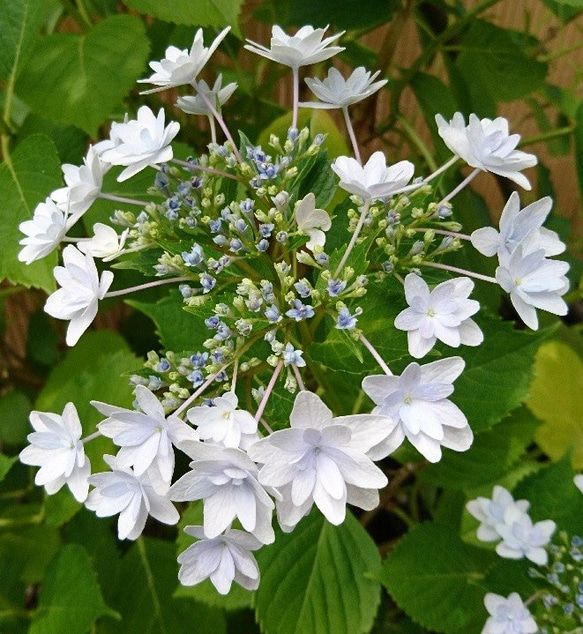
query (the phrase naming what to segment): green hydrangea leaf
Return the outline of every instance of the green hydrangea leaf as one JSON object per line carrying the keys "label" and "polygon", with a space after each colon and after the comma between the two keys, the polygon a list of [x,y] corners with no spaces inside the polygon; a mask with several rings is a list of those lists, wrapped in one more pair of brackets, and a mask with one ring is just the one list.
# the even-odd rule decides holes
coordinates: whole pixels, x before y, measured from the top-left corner
{"label": "green hydrangea leaf", "polygon": [[483,597],[486,592],[483,582],[485,568],[497,555],[466,545],[449,526],[431,523],[424,523],[414,528],[402,539],[391,553],[382,568],[379,579],[400,607],[416,622],[433,631],[448,634],[479,631],[486,619]]}
{"label": "green hydrangea leaf", "polygon": [[34,111],[46,117],[77,126],[92,136],[96,136],[99,127],[133,87],[136,81],[144,72],[150,46],[142,23],[138,18],[127,15],[109,16],[91,28],[85,35],[56,33],[40,39],[17,83],[17,94]]}
{"label": "green hydrangea leaf", "polygon": [[2,200],[0,230],[0,242],[3,246],[0,261],[0,278],[6,278],[14,284],[21,284],[27,287],[33,286],[51,292],[56,287],[52,272],[57,260],[54,253],[43,259],[28,265],[18,261],[17,256],[22,247],[19,242],[24,236],[19,229],[19,223],[32,218],[34,206],[45,199],[49,193],[61,185],[61,177],[60,162],[54,144],[46,135],[36,134],[28,137],[10,154],[4,155],[4,161],[0,166],[0,199]]}
{"label": "green hydrangea leaf", "polygon": [[583,421],[581,413],[583,409],[583,361],[574,350],[564,343],[557,341],[550,341],[541,346],[536,356],[534,377],[527,402],[528,407],[543,423],[535,433],[535,439],[542,449],[553,459],[559,459],[567,450],[572,449],[571,457],[574,469],[583,469]]}
{"label": "green hydrangea leaf", "polygon": [[8,473],[14,463],[18,460],[17,456],[7,456],[3,454],[0,454],[0,482],[2,482]]}
{"label": "green hydrangea leaf", "polygon": [[378,569],[380,561],[377,549],[373,541],[349,512],[344,523],[336,527],[326,522],[319,512],[313,512],[289,534],[277,533],[275,544],[262,548],[257,554],[262,576],[261,583],[256,594],[256,616],[265,634],[299,634],[315,632],[333,632],[337,634],[355,634],[370,631],[380,600],[380,585],[369,576],[370,571]]}
{"label": "green hydrangea leaf", "polygon": [[89,556],[81,545],[72,544],[64,547],[50,565],[42,585],[38,610],[29,630],[31,634],[85,634],[96,620],[101,616],[118,617],[117,613],[113,611],[104,603]]}

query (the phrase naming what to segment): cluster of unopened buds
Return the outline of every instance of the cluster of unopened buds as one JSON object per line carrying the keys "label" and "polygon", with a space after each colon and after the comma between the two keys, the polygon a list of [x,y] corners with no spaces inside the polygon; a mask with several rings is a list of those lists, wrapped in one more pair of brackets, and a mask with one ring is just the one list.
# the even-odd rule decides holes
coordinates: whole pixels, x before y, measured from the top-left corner
{"label": "cluster of unopened buds", "polygon": [[[534,156],[516,149],[520,137],[509,134],[506,119],[487,120],[470,115],[468,126],[460,112],[449,122],[437,116],[438,132],[454,156],[429,176],[415,178],[415,166],[406,159],[388,167],[381,151],[362,163],[348,108],[383,87],[387,82],[359,67],[346,79],[333,67],[325,78],[305,82],[320,101],[299,103],[298,68],[328,59],[343,49],[335,44],[342,34],[324,38],[324,30],[305,26],[291,37],[275,26],[270,48],[250,42],[246,49],[292,68],[294,96],[292,122],[285,139],[272,136],[268,151],[245,138],[236,145],[220,111],[237,86],[217,79],[212,88],[197,77],[229,29],[225,29],[207,49],[198,30],[190,51],[169,47],[163,60],[151,63],[153,92],[189,85],[195,94],[178,98],[177,108],[209,118],[212,137],[207,154],[185,160],[174,158],[171,144],[180,127],[142,105],[135,120],[112,123],[109,139],[90,147],[82,166],[63,165],[65,185],[37,206],[32,219],[23,223],[20,259],[29,264],[67,243],[54,273],[60,288],[47,299],[46,313],[69,322],[65,341],[73,347],[92,322],[101,300],[164,285],[178,289],[185,307],[203,318],[209,334],[200,349],[151,352],[143,370],[131,378],[136,391],[133,410],[93,401],[104,418],[87,438],[72,402],[61,413],[33,412],[30,419],[35,430],[20,457],[24,463],[40,467],[35,480],[51,495],[67,484],[75,498],[101,517],[118,515],[119,539],[137,539],[149,516],[169,525],[180,519],[173,502],[203,501],[203,525],[185,528],[197,541],[179,556],[181,583],[192,586],[209,577],[220,593],[228,593],[233,580],[248,589],[258,588],[260,573],[252,551],[274,541],[273,510],[283,531],[291,531],[315,505],[333,525],[343,523],[347,503],[366,510],[375,508],[388,478],[374,462],[389,456],[407,439],[430,463],[440,460],[443,447],[465,452],[474,437],[464,413],[448,398],[465,365],[461,357],[442,358],[422,365],[415,360],[397,377],[358,324],[368,285],[393,276],[402,283],[407,306],[395,319],[394,327],[406,333],[410,355],[421,360],[439,341],[451,347],[480,345],[485,337],[473,319],[480,305],[470,297],[475,279],[501,285],[526,325],[538,328],[536,308],[564,316],[568,264],[551,258],[566,248],[555,233],[542,226],[552,204],[547,197],[522,208],[515,192],[506,203],[499,226],[464,235],[452,217],[451,199],[479,173],[486,170],[531,189],[522,171],[537,164]],[[361,387],[374,404],[372,412],[335,416],[319,395],[316,366],[305,353],[323,321],[375,359],[382,373],[365,377]],[[355,155],[326,160],[324,137],[297,128],[298,107],[342,110]],[[122,197],[103,192],[103,176],[116,165],[124,168],[116,179],[122,182],[148,167],[157,170],[148,201]],[[115,276],[106,263],[121,259],[127,269],[142,251],[152,254],[151,281],[139,286],[110,291]],[[441,259],[465,242],[498,261],[495,278],[451,267]],[[110,225],[96,223],[92,237],[78,238],[66,235],[98,197],[119,202]],[[95,436],[109,437],[120,451],[104,457],[111,470],[93,474],[83,447]],[[436,197],[433,181],[460,159],[475,169],[446,197]],[[533,536],[517,544],[498,527],[505,552],[541,558]],[[333,218],[328,208],[336,184],[349,195],[347,216]],[[289,421],[278,418],[278,408],[268,402],[278,390],[295,396]],[[326,251],[326,240],[333,223],[352,236],[344,247]],[[302,179],[315,171],[333,187],[306,193]],[[174,473],[176,448],[191,457],[190,470],[176,479]],[[422,270],[440,271],[446,280],[431,288],[422,277]],[[522,517],[524,531],[539,531]],[[217,143],[217,123],[227,140]]]}

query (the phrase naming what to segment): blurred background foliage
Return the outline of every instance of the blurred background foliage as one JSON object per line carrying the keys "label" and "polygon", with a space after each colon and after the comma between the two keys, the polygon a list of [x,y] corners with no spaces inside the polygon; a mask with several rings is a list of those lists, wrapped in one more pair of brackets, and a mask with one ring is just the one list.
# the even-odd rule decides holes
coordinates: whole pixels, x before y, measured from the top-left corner
{"label": "blurred background foliage", "polygon": [[[241,591],[222,601],[206,588],[176,590],[175,546],[173,529],[154,527],[147,540],[117,546],[107,523],[84,514],[65,494],[47,498],[33,488],[31,470],[17,463],[15,456],[26,441],[29,410],[58,408],[71,389],[84,397],[130,404],[132,395],[118,377],[139,367],[144,353],[158,347],[154,326],[146,316],[111,301],[96,322],[100,332],[90,333],[74,351],[64,349],[62,324],[51,321],[41,309],[47,292],[53,291],[55,256],[27,267],[17,261],[20,222],[30,217],[35,205],[61,184],[61,163],[80,164],[89,144],[107,136],[110,121],[133,115],[143,102],[156,110],[162,105],[182,126],[181,141],[200,153],[209,139],[205,121],[189,118],[173,106],[176,96],[172,91],[140,97],[136,80],[149,75],[148,60],[162,58],[167,45],[190,48],[195,28],[204,27],[207,42],[227,24],[233,29],[202,74],[209,81],[220,71],[226,82],[236,81],[240,87],[223,111],[230,127],[266,144],[270,133],[288,129],[291,88],[287,71],[242,49],[245,37],[267,43],[272,23],[290,31],[304,24],[346,31],[341,42],[346,49],[335,62],[344,72],[361,65],[390,79],[387,88],[350,109],[364,157],[381,148],[390,163],[407,158],[426,174],[450,156],[435,132],[434,114],[476,113],[481,117],[507,116],[522,139],[521,148],[539,155],[533,192],[522,195],[523,204],[549,194],[556,200],[551,226],[569,246],[572,311],[538,352],[528,404],[513,414],[516,443],[556,469],[540,481],[551,480],[556,470],[583,469],[583,355],[581,289],[583,162],[583,0],[172,0],[0,0],[0,128],[2,159],[0,166],[0,276],[4,281],[0,289],[2,341],[0,355],[0,631],[70,634],[88,632],[254,632],[260,627],[271,634],[287,631],[269,605],[268,590],[256,600]],[[455,213],[467,232],[497,219],[513,185],[488,173],[455,200]],[[430,516],[459,522],[463,502],[455,485],[456,471],[435,470],[414,484]],[[389,601],[384,601],[374,626],[378,632],[477,631],[475,623],[442,619],[440,627],[420,617],[414,600],[407,609],[429,628],[414,625]],[[348,152],[341,122],[323,111],[302,111],[300,123],[327,134],[331,156]],[[334,632],[370,631],[378,604],[376,600],[354,619]],[[305,532],[330,542],[331,557],[339,547],[320,520],[312,519]],[[303,608],[293,612],[291,632],[315,631]],[[113,211],[112,203],[100,200],[84,219],[88,226]],[[478,291],[479,299],[498,312],[501,299],[496,291]],[[490,264],[473,256],[472,269],[492,273]],[[455,549],[447,535],[428,533],[427,537]],[[326,64],[301,70],[311,76],[323,76]],[[484,464],[496,452],[483,436]],[[109,191],[128,195],[130,185],[110,184]],[[414,547],[391,567],[408,566]],[[361,560],[372,566],[377,555],[361,551]],[[344,529],[350,538],[360,530],[356,523]],[[531,466],[513,474],[513,481],[535,469]],[[502,462],[509,471],[519,453]],[[502,304],[502,316],[513,317],[508,306]],[[482,564],[465,551],[458,556]],[[450,174],[452,187],[463,175]],[[448,490],[437,504],[439,487]],[[306,86],[300,99],[310,99]]]}

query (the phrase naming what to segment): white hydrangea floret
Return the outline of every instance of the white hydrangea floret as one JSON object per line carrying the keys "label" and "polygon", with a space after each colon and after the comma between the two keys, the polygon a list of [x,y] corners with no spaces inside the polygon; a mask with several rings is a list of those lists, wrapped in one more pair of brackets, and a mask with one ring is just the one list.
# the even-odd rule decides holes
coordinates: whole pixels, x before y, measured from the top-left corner
{"label": "white hydrangea floret", "polygon": [[296,69],[302,66],[314,64],[325,60],[344,50],[344,47],[331,46],[332,43],[343,35],[344,31],[327,38],[323,39],[324,34],[328,27],[314,29],[311,25],[302,26],[293,36],[287,35],[279,26],[275,25],[272,28],[272,35],[269,48],[248,39],[244,48],[263,57],[292,68]]}
{"label": "white hydrangea floret", "polygon": [[67,345],[74,346],[96,316],[98,308],[98,301],[103,299],[113,281],[113,273],[109,271],[103,271],[100,278],[93,257],[89,254],[83,255],[74,245],[68,245],[62,252],[64,266],[57,266],[54,270],[54,276],[61,287],[48,297],[44,310],[50,315],[58,319],[70,320],[66,336]]}
{"label": "white hydrangea floret", "polygon": [[44,258],[57,248],[65,236],[68,229],[67,222],[67,215],[49,196],[45,201],[38,204],[34,209],[33,218],[20,223],[19,229],[26,236],[18,242],[23,246],[18,255],[18,261],[30,264],[34,261]]}
{"label": "white hydrangea floret", "polygon": [[315,195],[310,192],[301,200],[296,205],[294,214],[298,229],[301,234],[306,234],[310,237],[305,246],[312,252],[316,246],[324,247],[326,238],[325,232],[331,228],[331,219],[328,213],[324,210],[316,208],[316,204]]}
{"label": "white hydrangea floret", "polygon": [[118,523],[118,536],[120,540],[127,539],[134,540],[138,538],[143,531],[148,515],[153,517],[164,524],[173,525],[180,519],[180,515],[166,496],[159,493],[154,489],[146,472],[139,477],[132,469],[121,466],[114,456],[104,455],[104,460],[111,467],[112,471],[93,474],[89,479],[90,484],[95,487],[90,493],[85,504],[87,508],[95,512],[98,517],[107,517],[119,514]]}
{"label": "white hydrangea floret", "polygon": [[466,505],[468,512],[475,518],[480,521],[480,525],[477,530],[477,535],[478,539],[484,542],[491,542],[500,540],[501,536],[497,529],[498,526],[504,524],[504,515],[507,508],[511,507],[515,507],[519,513],[527,513],[529,508],[530,504],[527,500],[515,500],[509,491],[500,485],[495,485],[493,489],[492,498],[479,497],[469,501]]}
{"label": "white hydrangea floret", "polygon": [[472,167],[508,178],[528,191],[532,187],[522,170],[535,166],[537,162],[536,156],[516,149],[521,136],[517,134],[510,135],[508,121],[502,117],[491,120],[486,118],[481,120],[474,114],[470,114],[467,128],[464,117],[460,112],[456,112],[449,124],[439,113],[436,117],[438,132],[448,148]]}
{"label": "white hydrangea floret", "polygon": [[487,593],[484,599],[484,604],[490,616],[487,620],[480,634],[534,634],[538,631],[538,627],[534,619],[527,608],[522,601],[518,593],[512,592],[507,598],[493,593]]}
{"label": "white hydrangea floret", "polygon": [[440,461],[442,453],[441,446],[458,451],[465,451],[470,447],[473,440],[473,433],[463,412],[447,398],[453,391],[453,381],[459,377],[465,366],[464,360],[458,356],[440,360],[421,366],[415,362],[408,365],[400,376],[376,375],[365,377],[362,384],[363,390],[376,405],[371,414],[388,417],[386,438],[378,448],[385,456],[398,448],[406,437],[429,462]]}
{"label": "white hydrangea floret", "polygon": [[260,571],[252,551],[259,549],[263,544],[252,535],[235,529],[227,529],[224,534],[209,539],[205,537],[203,527],[199,526],[186,526],[183,531],[199,540],[190,546],[178,556],[178,561],[181,565],[178,576],[182,586],[193,586],[209,578],[219,593],[225,595],[229,593],[233,580],[247,590],[255,590],[259,587]]}
{"label": "white hydrangea floret", "polygon": [[94,235],[91,239],[79,241],[77,244],[79,250],[86,254],[90,254],[95,258],[103,259],[104,262],[110,261],[122,253],[125,242],[129,233],[129,228],[126,228],[120,236],[111,226],[101,223],[94,223],[93,228]]}
{"label": "white hydrangea floret", "polygon": [[482,343],[483,335],[480,329],[470,316],[478,312],[480,306],[477,301],[468,298],[475,284],[467,277],[457,278],[440,283],[431,292],[425,280],[413,273],[406,275],[404,285],[406,301],[410,305],[396,316],[394,324],[396,328],[407,332],[409,353],[416,358],[421,358],[429,352],[438,340],[452,347],[463,345],[476,346]]}
{"label": "white hydrangea floret", "polygon": [[346,80],[336,68],[331,67],[326,78],[322,80],[315,78],[306,78],[305,82],[320,102],[303,102],[298,105],[302,107],[308,107],[316,109],[324,109],[345,108],[366,98],[375,93],[386,84],[389,80],[374,81],[381,71],[376,71],[373,75],[363,67],[356,68]]}
{"label": "white hydrangea floret", "polygon": [[35,477],[35,485],[44,486],[47,493],[51,495],[59,491],[65,483],[77,501],[84,502],[88,493],[88,480],[91,470],[90,462],[85,453],[82,439],[82,428],[75,405],[70,402],[65,405],[62,415],[49,412],[31,411],[30,422],[35,431],[27,436],[30,445],[21,451],[19,458],[22,463],[40,467]]}
{"label": "white hydrangea floret", "polygon": [[330,166],[340,179],[340,187],[352,194],[359,196],[364,200],[374,201],[387,198],[403,190],[410,181],[414,173],[414,165],[409,161],[403,160],[387,168],[385,155],[379,151],[373,153],[365,165],[361,165],[356,159],[345,156],[339,156]]}
{"label": "white hydrangea floret", "polygon": [[378,489],[387,485],[387,478],[367,454],[372,447],[380,442],[386,434],[386,421],[380,417],[365,415],[346,416],[334,418],[332,413],[316,394],[302,390],[296,397],[290,418],[290,428],[277,431],[251,446],[248,451],[251,459],[263,464],[259,476],[259,481],[266,486],[277,488],[283,498],[277,502],[278,519],[282,528],[288,532],[308,513],[314,504],[332,524],[339,525],[345,520],[347,502],[369,511],[379,503]]}
{"label": "white hydrangea floret", "polygon": [[176,106],[186,113],[196,115],[206,116],[211,117],[212,113],[207,103],[200,94],[204,94],[208,101],[219,111],[226,101],[230,98],[237,88],[237,83],[233,82],[222,88],[222,75],[219,74],[212,88],[203,80],[200,80],[197,85],[198,94],[191,96],[182,96],[177,99]]}

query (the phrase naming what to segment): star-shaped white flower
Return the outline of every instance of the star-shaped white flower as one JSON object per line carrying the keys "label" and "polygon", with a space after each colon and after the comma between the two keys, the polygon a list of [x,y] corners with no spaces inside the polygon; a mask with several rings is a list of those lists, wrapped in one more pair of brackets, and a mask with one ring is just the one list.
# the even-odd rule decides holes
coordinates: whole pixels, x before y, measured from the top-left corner
{"label": "star-shaped white flower", "polygon": [[113,471],[94,474],[89,479],[90,484],[96,487],[90,493],[85,504],[87,508],[94,511],[98,517],[108,517],[119,513],[118,524],[118,536],[120,540],[125,539],[135,540],[140,536],[145,526],[148,515],[165,524],[172,525],[176,524],[181,517],[167,497],[156,492],[151,483],[147,473],[137,477],[133,469],[122,467],[114,456],[105,455],[104,459]]}
{"label": "star-shaped white flower", "polygon": [[535,634],[538,630],[538,626],[528,609],[522,601],[518,593],[513,592],[507,598],[493,593],[487,593],[484,599],[484,603],[487,610],[490,615],[483,628],[480,634]]}
{"label": "star-shaped white flower", "polygon": [[509,505],[504,509],[503,523],[497,525],[496,529],[502,540],[496,547],[496,552],[502,557],[512,559],[521,559],[525,557],[529,560],[539,565],[546,565],[548,558],[548,553],[544,547],[548,545],[552,536],[556,529],[556,523],[551,520],[544,520],[533,524],[531,517],[515,505]]}
{"label": "star-shaped white flower", "polygon": [[103,259],[104,262],[110,261],[119,255],[122,251],[130,229],[126,228],[120,236],[111,226],[100,223],[94,223],[93,228],[94,236],[88,240],[83,240],[77,243],[79,250],[96,258]]}
{"label": "star-shaped white flower", "polygon": [[518,244],[532,231],[536,231],[539,243],[537,248],[543,249],[546,258],[565,252],[565,245],[560,239],[557,233],[542,226],[551,210],[553,200],[549,197],[545,197],[528,205],[521,210],[519,194],[513,191],[504,208],[499,223],[499,231],[492,227],[485,227],[475,230],[471,235],[472,245],[482,254],[489,257],[497,254],[501,261],[507,260],[511,255]]}
{"label": "star-shaped white flower", "polygon": [[537,162],[536,156],[516,149],[521,136],[517,134],[510,135],[507,119],[501,117],[491,120],[486,118],[481,120],[474,114],[470,114],[467,128],[464,117],[460,112],[456,112],[449,124],[439,113],[436,117],[438,132],[448,148],[472,167],[491,172],[507,178],[515,182],[526,190],[530,190],[531,186],[527,178],[521,173],[524,169],[535,166]]}
{"label": "star-shaped white flower", "polygon": [[32,411],[30,415],[30,421],[35,431],[27,436],[30,445],[21,451],[19,458],[23,464],[41,467],[35,477],[35,485],[44,486],[49,495],[56,493],[66,484],[77,501],[84,502],[88,493],[88,480],[91,470],[89,458],[85,455],[83,442],[81,440],[82,428],[74,403],[68,402],[61,415],[48,412]]}
{"label": "star-shaped white flower", "polygon": [[569,284],[566,274],[569,268],[569,264],[562,261],[551,260],[546,258],[544,249],[539,248],[540,242],[537,229],[533,229],[515,248],[510,257],[502,260],[496,270],[496,279],[499,284],[510,296],[511,302],[521,318],[528,327],[534,330],[538,330],[538,319],[536,307],[556,315],[566,315],[569,308],[561,296],[567,292]]}
{"label": "star-shaped white flower", "polygon": [[372,74],[363,67],[357,67],[346,80],[336,68],[331,67],[326,78],[322,80],[315,78],[306,78],[305,82],[320,102],[301,102],[299,106],[317,109],[326,109],[345,108],[366,98],[376,92],[388,82],[387,79],[374,82],[380,71]]}
{"label": "star-shaped white flower", "polygon": [[127,166],[116,179],[120,182],[125,181],[150,165],[164,163],[173,158],[173,151],[170,144],[178,132],[180,127],[179,123],[172,121],[165,127],[165,111],[161,109],[156,117],[150,108],[146,106],[141,106],[138,111],[136,120],[127,120],[122,123],[113,122],[110,133],[110,140],[102,142],[97,147],[102,159],[114,165]]}
{"label": "star-shaped white flower", "polygon": [[58,319],[70,320],[66,336],[66,344],[73,347],[92,322],[98,310],[98,300],[103,299],[113,280],[113,272],[105,271],[99,276],[95,263],[91,255],[83,255],[74,245],[68,245],[63,251],[63,260],[64,266],[57,266],[54,270],[54,275],[61,288],[56,291],[48,297],[44,310],[50,315]]}
{"label": "star-shaped white flower", "polygon": [[270,48],[247,39],[246,49],[283,65],[295,68],[320,62],[328,59],[344,49],[343,47],[330,46],[333,42],[343,35],[344,31],[330,37],[322,39],[328,27],[315,29],[309,25],[301,27],[293,36],[287,35],[279,26],[273,25]]}
{"label": "star-shaped white flower", "polygon": [[235,518],[239,519],[243,528],[265,544],[274,542],[275,537],[271,524],[274,503],[257,479],[259,469],[243,450],[195,442],[182,442],[179,448],[194,459],[190,464],[191,470],[170,487],[169,496],[173,501],[191,501],[200,499],[204,500],[204,535],[209,538],[215,538],[231,525]]}
{"label": "star-shaped white flower", "polygon": [[366,453],[387,435],[386,419],[367,415],[346,416],[334,418],[332,413],[315,393],[302,391],[296,397],[290,419],[290,428],[275,432],[251,446],[248,451],[250,457],[258,463],[263,463],[258,480],[267,487],[276,487],[284,499],[277,501],[278,519],[283,529],[289,531],[308,513],[314,504],[332,524],[339,525],[345,520],[347,502],[369,511],[379,504],[378,489],[387,485],[387,478]]}
{"label": "star-shaped white flower", "polygon": [[168,489],[173,475],[175,459],[173,446],[185,440],[198,440],[197,434],[191,427],[176,416],[171,415],[167,417],[159,400],[149,389],[142,385],[137,385],[135,389],[136,401],[141,411],[130,410],[91,400],[92,405],[108,418],[98,424],[99,431],[105,436],[113,439],[114,443],[121,448],[117,455],[117,464],[123,468],[133,467],[136,476],[140,476],[149,470],[153,486],[161,491]]}
{"label": "star-shaped white flower", "polygon": [[198,435],[201,441],[211,440],[226,447],[245,449],[258,439],[257,430],[257,421],[248,411],[237,409],[238,399],[235,393],[227,392],[221,396],[213,399],[213,404],[193,407],[188,410],[187,417],[190,422],[197,427]]}
{"label": "star-shaped white flower", "polygon": [[466,364],[460,356],[440,360],[421,366],[415,362],[408,365],[401,376],[374,375],[366,377],[362,384],[364,391],[376,405],[371,414],[389,417],[392,421],[387,438],[382,444],[386,455],[396,449],[406,437],[423,456],[432,463],[441,460],[441,446],[462,452],[469,448],[473,440],[473,433],[463,412],[447,398],[453,391],[453,381],[461,374]]}
{"label": "star-shaped white flower", "polygon": [[94,147],[90,146],[82,166],[67,164],[62,166],[66,187],[55,190],[51,194],[51,198],[68,214],[67,227],[71,228],[91,206],[101,192],[104,176],[109,170],[111,165],[102,159]]}
{"label": "star-shaped white flower", "polygon": [[492,498],[479,497],[469,501],[466,505],[467,510],[472,516],[480,521],[480,525],[477,530],[477,535],[478,539],[484,542],[491,542],[500,540],[501,536],[496,527],[504,524],[504,516],[506,509],[512,506],[516,508],[519,513],[527,513],[530,503],[526,500],[514,500],[510,492],[502,486],[494,485]]}
{"label": "star-shaped white flower", "polygon": [[197,30],[190,51],[186,49],[181,50],[174,46],[168,47],[165,52],[165,56],[162,60],[149,62],[149,65],[154,72],[149,78],[138,80],[138,83],[149,83],[158,87],[153,89],[142,91],[141,94],[148,94],[161,91],[170,88],[192,83],[230,30],[230,25],[219,34],[208,48],[204,47],[203,32],[202,28]]}
{"label": "star-shaped white flower", "polygon": [[315,195],[310,192],[301,200],[296,205],[294,213],[299,232],[309,236],[309,241],[305,244],[309,250],[313,251],[316,246],[324,247],[326,239],[325,231],[331,229],[331,220],[329,214],[324,210],[316,208]]}
{"label": "star-shaped white flower", "polygon": [[386,158],[382,152],[378,151],[373,153],[365,165],[361,166],[356,159],[345,156],[340,156],[330,166],[340,179],[340,187],[352,194],[359,196],[364,200],[372,201],[387,198],[403,190],[410,181],[414,173],[414,165],[407,160],[401,161],[389,167],[386,164]]}
{"label": "star-shaped white flower", "polygon": [[234,82],[228,84],[222,88],[222,75],[219,74],[212,88],[203,80],[200,80],[197,85],[197,94],[193,96],[183,96],[178,98],[176,104],[184,113],[198,115],[213,116],[206,101],[201,96],[203,93],[218,111],[232,95],[237,88],[237,84]]}
{"label": "star-shaped white flower", "polygon": [[437,339],[452,347],[463,345],[478,346],[483,340],[483,335],[477,324],[469,317],[479,311],[478,301],[467,299],[475,284],[468,278],[457,278],[440,283],[431,292],[425,281],[416,274],[411,273],[406,276],[404,285],[406,299],[409,306],[396,316],[395,323],[396,328],[407,331],[409,353],[416,358],[421,358],[432,349]]}
{"label": "star-shaped white flower", "polygon": [[205,537],[203,528],[199,526],[186,526],[183,531],[198,539],[196,543],[190,546],[178,556],[178,561],[181,565],[178,576],[182,586],[193,586],[209,578],[219,593],[225,595],[229,593],[233,580],[237,583],[248,590],[255,590],[259,587],[260,571],[252,551],[259,549],[263,544],[251,535],[242,531],[231,529],[226,530],[224,534],[211,539]]}
{"label": "star-shaped white flower", "polygon": [[39,203],[35,208],[32,219],[20,223],[19,228],[26,237],[22,238],[18,244],[24,245],[18,255],[18,260],[27,264],[45,257],[58,247],[65,236],[67,229],[67,213],[60,208],[48,196],[44,203]]}

